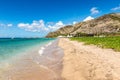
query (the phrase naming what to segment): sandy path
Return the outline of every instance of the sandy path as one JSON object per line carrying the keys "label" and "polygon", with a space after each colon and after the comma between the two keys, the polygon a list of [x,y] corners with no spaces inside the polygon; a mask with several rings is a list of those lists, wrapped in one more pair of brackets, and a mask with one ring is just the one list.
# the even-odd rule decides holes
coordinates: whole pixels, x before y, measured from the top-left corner
{"label": "sandy path", "polygon": [[64,49],[63,65],[63,69],[62,76],[65,80],[120,80],[120,52],[114,52],[113,50],[109,49],[102,49],[92,45],[83,45],[83,43],[79,43],[75,41],[71,41],[67,39],[63,38],[63,39],[61,38],[59,42],[59,46]]}

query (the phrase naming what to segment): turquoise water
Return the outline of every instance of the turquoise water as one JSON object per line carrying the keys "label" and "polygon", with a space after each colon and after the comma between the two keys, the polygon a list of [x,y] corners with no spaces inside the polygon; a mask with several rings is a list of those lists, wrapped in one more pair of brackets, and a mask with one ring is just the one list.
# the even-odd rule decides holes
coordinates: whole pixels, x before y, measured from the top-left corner
{"label": "turquoise water", "polygon": [[46,38],[30,38],[32,39],[26,38],[22,38],[8,39],[10,38],[6,39],[5,38],[3,39],[0,38],[0,60],[5,60],[11,57],[12,56],[14,56],[21,53],[22,52],[23,52],[27,51],[33,47],[37,46],[41,46],[46,44],[50,42],[51,41],[55,40],[56,39],[48,38],[50,39]]}

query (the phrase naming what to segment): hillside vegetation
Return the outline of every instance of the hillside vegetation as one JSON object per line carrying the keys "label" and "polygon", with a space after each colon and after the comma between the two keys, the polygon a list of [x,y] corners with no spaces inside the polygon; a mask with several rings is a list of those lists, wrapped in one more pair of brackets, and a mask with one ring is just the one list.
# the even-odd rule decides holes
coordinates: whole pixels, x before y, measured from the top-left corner
{"label": "hillside vegetation", "polygon": [[60,35],[65,35],[63,36],[69,35],[76,36],[74,37],[79,37],[79,36],[87,34],[88,36],[89,34],[96,35],[104,35],[108,34],[107,35],[111,34],[115,34],[120,35],[120,13],[110,13],[112,14],[107,14],[92,20],[87,21],[78,23],[74,25],[69,25],[61,28],[53,32],[51,32],[45,37],[56,37]]}
{"label": "hillside vegetation", "polygon": [[93,44],[103,48],[109,48],[113,49],[117,51],[120,51],[120,37],[116,36],[118,37],[87,37],[75,38],[71,38],[71,40],[77,40],[75,41],[85,42],[85,44]]}

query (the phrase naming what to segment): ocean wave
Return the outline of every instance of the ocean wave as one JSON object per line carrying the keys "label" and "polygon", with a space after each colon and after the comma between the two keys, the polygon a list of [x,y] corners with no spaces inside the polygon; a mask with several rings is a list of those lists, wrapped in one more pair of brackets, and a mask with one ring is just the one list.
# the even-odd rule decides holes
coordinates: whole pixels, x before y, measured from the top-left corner
{"label": "ocean wave", "polygon": [[46,47],[41,47],[39,51],[38,52],[40,56],[42,56],[45,49],[47,47],[51,45],[52,45],[53,42],[49,42],[49,43],[44,46]]}
{"label": "ocean wave", "polygon": [[49,42],[46,46],[47,47],[51,45],[52,43],[53,42]]}
{"label": "ocean wave", "polygon": [[42,56],[44,51],[45,47],[41,47],[39,51],[38,52],[40,56]]}

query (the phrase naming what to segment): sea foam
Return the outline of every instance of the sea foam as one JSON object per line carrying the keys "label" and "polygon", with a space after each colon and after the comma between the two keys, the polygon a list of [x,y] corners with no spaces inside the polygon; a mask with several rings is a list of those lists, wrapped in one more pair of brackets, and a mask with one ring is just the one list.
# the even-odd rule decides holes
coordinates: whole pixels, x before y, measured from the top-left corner
{"label": "sea foam", "polygon": [[49,42],[46,46],[47,47],[51,45],[52,43],[53,42]]}
{"label": "sea foam", "polygon": [[45,49],[47,47],[51,45],[53,42],[49,42],[49,43],[45,45],[45,47],[41,47],[39,51],[38,52],[40,56],[42,56]]}
{"label": "sea foam", "polygon": [[40,56],[42,56],[44,51],[45,47],[41,47],[38,53],[39,53]]}

